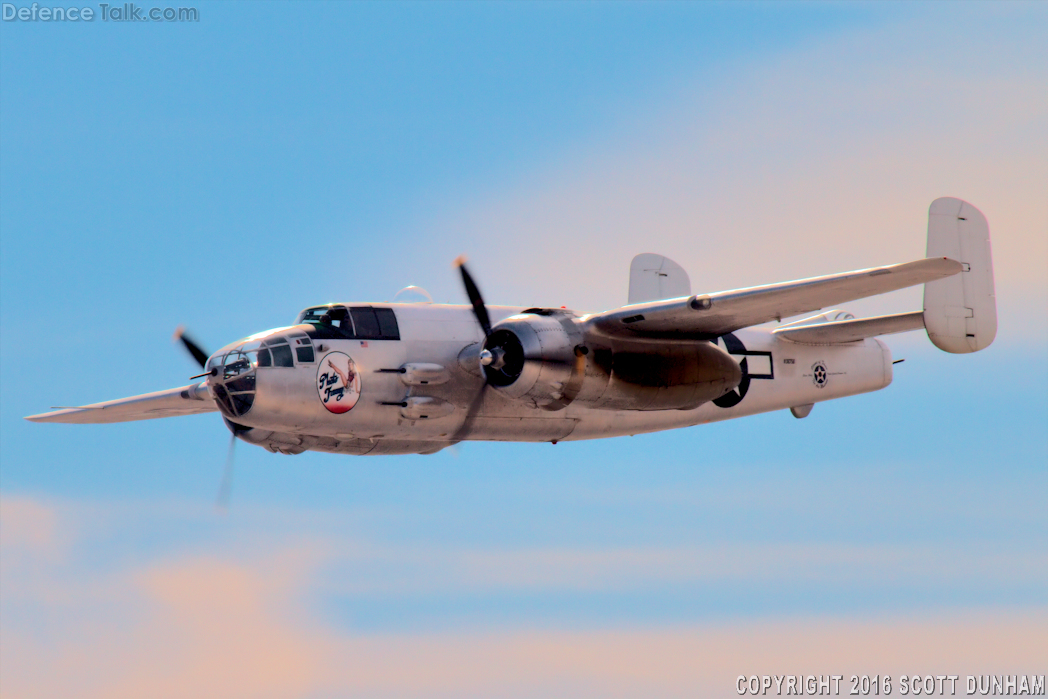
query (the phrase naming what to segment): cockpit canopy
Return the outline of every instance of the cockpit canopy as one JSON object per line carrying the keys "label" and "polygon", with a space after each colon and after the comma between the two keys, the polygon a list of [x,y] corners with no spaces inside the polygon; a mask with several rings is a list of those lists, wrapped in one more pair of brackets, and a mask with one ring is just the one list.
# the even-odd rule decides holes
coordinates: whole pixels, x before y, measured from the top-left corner
{"label": "cockpit canopy", "polygon": [[330,304],[304,310],[297,319],[297,324],[308,324],[314,326],[314,330],[310,333],[315,339],[401,340],[396,315],[392,309],[367,306],[346,307],[341,305]]}

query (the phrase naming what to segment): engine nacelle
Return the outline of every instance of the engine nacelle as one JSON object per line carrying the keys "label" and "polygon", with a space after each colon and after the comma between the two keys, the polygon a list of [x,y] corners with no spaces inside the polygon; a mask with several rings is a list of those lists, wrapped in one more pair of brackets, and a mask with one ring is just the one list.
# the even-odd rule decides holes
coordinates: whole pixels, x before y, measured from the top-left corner
{"label": "engine nacelle", "polygon": [[570,314],[550,309],[530,309],[522,313],[508,318],[495,325],[484,346],[488,363],[484,368],[488,382],[506,396],[532,404],[537,407],[552,411],[564,408],[576,398],[585,374],[586,349],[582,341],[582,332]]}
{"label": "engine nacelle", "polygon": [[698,341],[666,342],[618,341],[609,347],[593,343],[585,379],[576,400],[593,408],[611,410],[651,410],[690,409],[721,397],[740,383],[742,374],[739,364],[725,351],[713,343]]}
{"label": "engine nacelle", "polygon": [[587,337],[584,328],[571,313],[548,309],[530,309],[497,324],[485,343],[482,355],[483,367],[488,383],[505,396],[551,411],[560,410],[575,401],[593,408],[611,410],[651,410],[690,409],[721,397],[740,383],[742,376],[738,363],[725,351],[715,344],[703,341],[658,342]]}

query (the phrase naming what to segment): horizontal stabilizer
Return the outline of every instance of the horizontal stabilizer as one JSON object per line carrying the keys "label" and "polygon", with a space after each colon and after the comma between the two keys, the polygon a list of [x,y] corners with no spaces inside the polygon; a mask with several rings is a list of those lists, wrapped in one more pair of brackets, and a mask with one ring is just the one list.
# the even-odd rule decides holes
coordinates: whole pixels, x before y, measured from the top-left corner
{"label": "horizontal stabilizer", "polygon": [[928,256],[946,256],[961,262],[962,274],[926,284],[924,296],[924,316],[929,338],[940,349],[953,353],[968,353],[978,351],[990,345],[995,337],[997,328],[997,315],[988,223],[984,215],[971,204],[955,198],[939,198],[932,203],[929,210],[927,252]]}
{"label": "horizontal stabilizer", "polygon": [[710,339],[743,328],[810,312],[858,299],[885,293],[959,274],[962,268],[960,262],[942,257],[934,257],[917,261],[783,283],[626,306],[589,317],[590,328],[604,335],[632,337]]}
{"label": "horizontal stabilizer", "polygon": [[67,408],[48,413],[29,416],[24,419],[34,422],[45,422],[83,424],[99,424],[123,422],[212,412],[217,410],[216,404],[207,392],[206,384],[202,383],[126,398],[83,406]]}
{"label": "horizontal stabilizer", "polygon": [[820,345],[852,342],[871,337],[909,331],[924,328],[924,312],[919,311],[910,313],[891,315],[860,319],[852,319],[784,328],[773,331],[773,336],[794,342]]}

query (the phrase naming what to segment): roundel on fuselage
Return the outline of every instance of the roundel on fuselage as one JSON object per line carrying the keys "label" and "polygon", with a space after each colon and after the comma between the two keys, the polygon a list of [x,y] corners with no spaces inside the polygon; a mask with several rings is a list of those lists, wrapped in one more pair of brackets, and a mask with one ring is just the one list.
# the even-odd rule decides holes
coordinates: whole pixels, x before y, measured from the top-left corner
{"label": "roundel on fuselage", "polygon": [[331,352],[321,358],[317,371],[317,388],[320,399],[325,408],[331,413],[340,414],[350,411],[356,404],[360,395],[361,385],[359,373],[351,357],[341,352]]}
{"label": "roundel on fuselage", "polygon": [[[739,404],[745,396],[749,388],[751,380],[749,375],[746,356],[739,362],[742,375],[741,380],[737,386],[719,398],[713,400],[714,404],[722,408],[730,408]],[[732,333],[717,338],[717,344],[729,354],[737,355],[746,351],[744,344]]]}

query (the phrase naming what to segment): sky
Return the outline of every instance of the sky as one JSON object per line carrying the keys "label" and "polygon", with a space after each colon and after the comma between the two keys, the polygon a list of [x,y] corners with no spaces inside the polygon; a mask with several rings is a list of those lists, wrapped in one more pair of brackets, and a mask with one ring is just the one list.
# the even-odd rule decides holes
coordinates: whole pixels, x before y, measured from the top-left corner
{"label": "sky", "polygon": [[[756,674],[1045,674],[1048,643],[1048,329],[1048,8],[1042,3],[197,3],[198,23],[0,22],[0,690],[4,697],[735,697],[737,676]],[[941,195],[969,200],[990,220],[1000,325],[995,344],[977,355],[948,356],[915,332],[886,339],[901,363],[887,390],[818,405],[803,421],[782,412],[664,433],[557,445],[471,443],[428,456],[275,455],[240,443],[229,512],[214,511],[229,436],[216,414],[104,426],[28,424],[23,415],[184,385],[197,368],[170,339],[181,323],[208,349],[293,320],[300,308],[331,301],[390,301],[402,286],[421,284],[439,301],[464,302],[451,260],[464,252],[489,303],[600,311],[626,303],[629,261],[638,252],[664,253],[688,270],[695,292],[710,292],[923,258],[928,204]],[[919,287],[847,305],[858,316],[920,309]]]}

